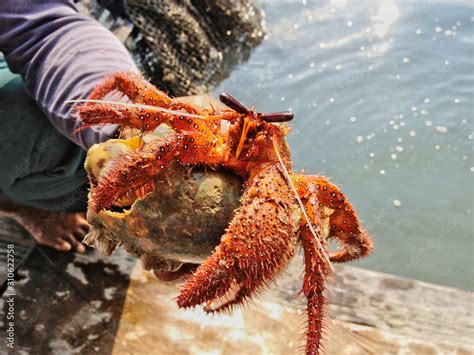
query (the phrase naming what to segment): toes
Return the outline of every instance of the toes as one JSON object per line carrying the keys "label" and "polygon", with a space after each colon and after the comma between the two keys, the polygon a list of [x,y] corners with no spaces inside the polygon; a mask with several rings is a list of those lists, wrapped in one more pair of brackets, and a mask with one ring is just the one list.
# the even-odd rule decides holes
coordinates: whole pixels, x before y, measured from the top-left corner
{"label": "toes", "polygon": [[86,233],[82,228],[79,228],[72,234],[76,242],[82,242],[85,237]]}
{"label": "toes", "polygon": [[87,225],[83,225],[79,226],[80,230],[83,234],[85,236],[89,231],[90,227],[87,223]]}
{"label": "toes", "polygon": [[86,247],[81,243],[77,243],[75,246],[75,248],[76,252],[80,253],[84,253],[86,251]]}
{"label": "toes", "polygon": [[78,227],[85,231],[85,233],[87,233],[90,227],[90,226],[86,218],[85,214],[81,213],[79,215],[78,213],[77,221]]}
{"label": "toes", "polygon": [[72,245],[68,240],[57,238],[47,238],[43,235],[36,238],[35,236],[35,238],[38,244],[44,246],[52,248],[61,251],[69,251],[72,249]]}
{"label": "toes", "polygon": [[80,241],[84,238],[84,234],[76,232],[77,233],[66,235],[68,236],[64,239],[69,243],[70,243],[72,247],[71,249],[72,249],[79,253],[83,253],[85,251],[85,247]]}
{"label": "toes", "polygon": [[49,246],[57,250],[62,251],[70,251],[72,247],[71,244],[64,240],[58,240],[49,245],[47,244],[44,245]]}

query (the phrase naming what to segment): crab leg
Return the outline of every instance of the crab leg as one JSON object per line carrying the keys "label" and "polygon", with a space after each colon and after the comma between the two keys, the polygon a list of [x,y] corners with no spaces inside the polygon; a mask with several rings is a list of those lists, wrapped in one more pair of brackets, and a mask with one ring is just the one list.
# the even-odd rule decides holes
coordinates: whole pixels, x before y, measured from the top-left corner
{"label": "crab leg", "polygon": [[116,201],[125,196],[128,192],[137,190],[148,184],[151,184],[151,178],[164,171],[179,153],[178,145],[179,141],[175,134],[156,144],[151,144],[140,150],[134,151],[115,160],[107,174],[100,178],[96,187],[92,188],[91,195],[92,208],[96,212],[109,207]]}
{"label": "crab leg", "polygon": [[134,103],[161,107],[176,110],[182,109],[190,113],[204,114],[199,108],[170,97],[164,92],[159,90],[155,86],[144,79],[142,75],[134,72],[118,72],[106,78],[98,85],[94,89],[87,99],[102,99],[113,92],[117,92],[125,96]]}
{"label": "crab leg", "polygon": [[[163,123],[168,123],[176,116],[169,113],[159,112],[146,107],[160,107],[172,111],[182,111],[185,113],[208,116],[210,112],[206,112],[192,105],[171,98],[167,95],[145,80],[140,74],[127,72],[119,72],[108,77],[92,91],[86,102],[75,107],[84,123],[80,130],[98,124],[113,123],[131,127],[144,131],[151,131]],[[118,92],[121,96],[126,96],[132,104],[124,102],[118,102],[118,103],[103,101],[106,97],[114,92]]]}
{"label": "crab leg", "polygon": [[163,172],[174,161],[187,164],[192,163],[200,163],[199,159],[217,163],[222,158],[215,146],[206,143],[204,136],[200,133],[195,132],[189,133],[184,132],[179,134],[172,135],[163,140],[152,142],[142,148],[115,159],[113,164],[105,175],[99,179],[98,184],[92,190],[91,201],[93,210],[98,211],[110,207],[114,202],[127,195],[129,192],[138,191],[143,188],[142,194],[150,191],[153,187],[153,178]]}
{"label": "crab leg", "polygon": [[310,230],[308,224],[302,224],[300,231],[300,239],[304,254],[305,272],[303,287],[302,291],[307,300],[307,328],[306,354],[318,354],[320,345],[323,327],[323,320],[326,304],[326,299],[324,294],[325,286],[325,280],[329,276],[330,272],[329,266],[322,255],[327,253],[327,244],[324,237],[323,214],[318,199],[317,191],[315,186],[311,184],[305,184],[298,178],[292,177],[293,183],[297,190],[298,195],[304,204],[305,211],[319,240],[318,244],[314,239],[314,235]]}
{"label": "crab leg", "polygon": [[294,175],[292,178],[295,185],[304,190],[315,189],[320,206],[321,211],[332,213],[329,218],[329,238],[335,238],[340,244],[341,248],[330,255],[331,262],[345,262],[367,256],[373,249],[373,242],[368,233],[363,229],[355,211],[338,187],[329,182],[327,178],[320,176],[316,176]]}
{"label": "crab leg", "polygon": [[140,74],[131,72],[117,72],[106,78],[98,85],[94,89],[91,93],[88,99],[104,99],[107,95],[116,91],[123,95],[127,96],[133,103],[141,103],[149,105],[167,107],[172,104],[172,99],[163,92],[158,90],[155,86],[146,81]]}
{"label": "crab leg", "polygon": [[326,305],[326,298],[324,294],[325,286],[325,281],[329,275],[329,270],[324,259],[322,259],[316,249],[312,234],[307,227],[303,227],[301,231],[300,237],[304,253],[305,273],[303,287],[303,293],[307,299],[307,334],[305,354],[318,354],[322,336],[323,326],[323,321]]}
{"label": "crab leg", "polygon": [[179,307],[192,307],[206,302],[204,310],[208,312],[222,311],[236,305],[240,304],[252,294],[260,290],[282,270],[293,255],[299,218],[292,216],[291,210],[298,212],[296,204],[291,196],[285,181],[277,167],[271,166],[264,169],[250,180],[242,198],[242,206],[237,210],[229,227],[212,255],[199,267],[194,275],[183,287],[177,301]]}

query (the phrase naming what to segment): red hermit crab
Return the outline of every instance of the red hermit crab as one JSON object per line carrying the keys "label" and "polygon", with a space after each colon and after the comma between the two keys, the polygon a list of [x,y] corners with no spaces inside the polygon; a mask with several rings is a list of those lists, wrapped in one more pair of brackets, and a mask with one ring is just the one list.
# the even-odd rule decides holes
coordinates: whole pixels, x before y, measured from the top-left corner
{"label": "red hermit crab", "polygon": [[[243,178],[245,187],[241,203],[215,251],[196,271],[183,287],[177,301],[179,307],[191,307],[202,304],[206,312],[217,312],[232,308],[262,289],[282,271],[294,254],[297,241],[301,242],[304,251],[305,273],[302,292],[306,297],[308,312],[306,354],[317,354],[320,347],[323,315],[326,303],[324,285],[331,273],[331,262],[344,262],[367,256],[373,248],[372,240],[362,228],[355,212],[340,190],[323,176],[297,174],[292,171],[290,153],[284,137],[290,132],[285,122],[294,118],[291,112],[263,114],[250,109],[229,95],[221,94],[220,99],[228,107],[223,109],[202,109],[171,98],[146,81],[138,74],[118,73],[104,80],[77,108],[86,126],[107,123],[115,123],[148,132],[163,124],[169,125],[175,133],[168,138],[155,141],[123,156],[91,190],[91,206],[96,212],[109,207],[131,192],[141,195],[153,188],[153,181],[173,162],[230,169]],[[109,93],[117,91],[127,97],[131,104],[103,100]],[[330,237],[338,241],[339,249],[329,254],[327,242]]]}

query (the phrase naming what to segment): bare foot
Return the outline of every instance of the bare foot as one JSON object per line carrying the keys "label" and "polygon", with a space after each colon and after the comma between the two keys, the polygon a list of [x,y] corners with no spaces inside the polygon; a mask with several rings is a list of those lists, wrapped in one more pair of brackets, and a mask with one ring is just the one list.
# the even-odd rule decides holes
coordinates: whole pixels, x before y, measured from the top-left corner
{"label": "bare foot", "polygon": [[82,254],[86,249],[81,242],[85,236],[89,229],[89,225],[85,217],[85,213],[76,213],[52,212],[35,209],[33,213],[30,209],[27,213],[22,213],[16,216],[17,221],[26,229],[30,232],[34,239],[41,245],[48,246],[61,251],[68,251],[73,250]]}

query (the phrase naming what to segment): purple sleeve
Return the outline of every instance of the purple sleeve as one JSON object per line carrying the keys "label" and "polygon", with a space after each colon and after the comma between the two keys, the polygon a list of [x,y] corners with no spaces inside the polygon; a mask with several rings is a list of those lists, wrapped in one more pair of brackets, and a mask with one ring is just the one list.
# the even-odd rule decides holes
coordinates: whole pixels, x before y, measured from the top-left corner
{"label": "purple sleeve", "polygon": [[55,127],[72,141],[86,149],[96,143],[104,141],[113,136],[117,129],[116,125],[90,128],[74,133],[81,123],[71,106],[64,103],[70,99],[86,98],[96,84],[108,74],[120,71],[137,71],[130,54],[114,35],[97,22],[79,13],[71,1],[65,0],[0,0],[0,50],[4,54],[11,71],[22,75],[28,94],[33,97]]}

